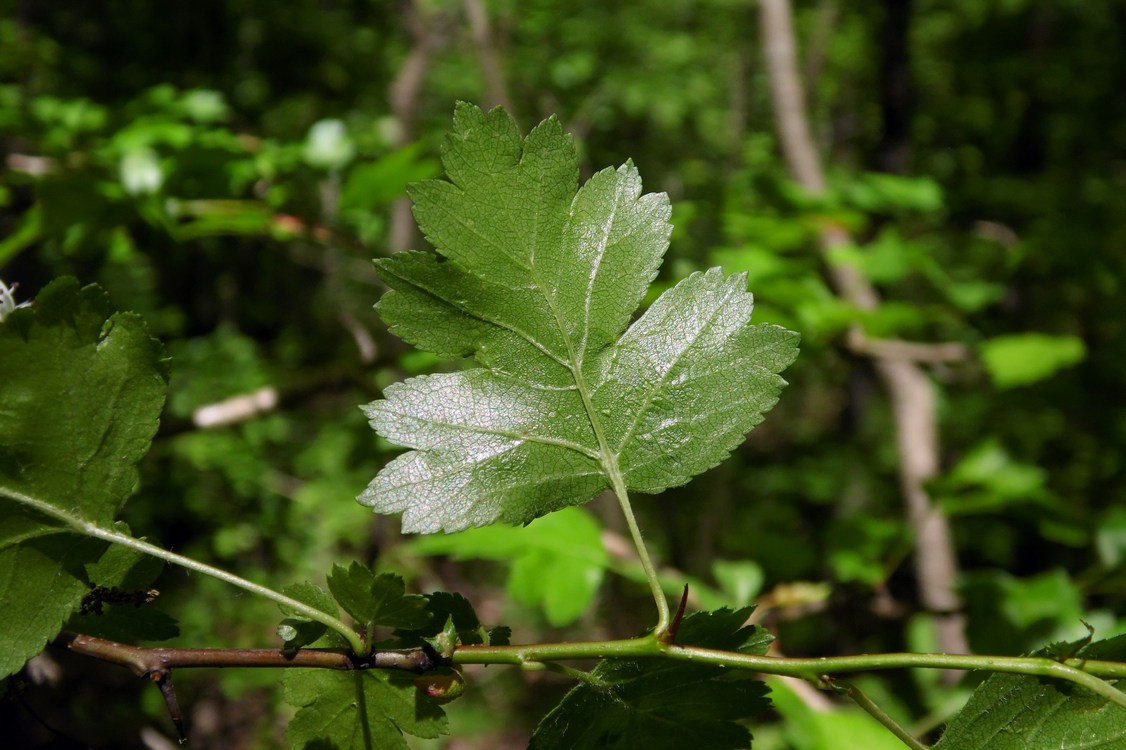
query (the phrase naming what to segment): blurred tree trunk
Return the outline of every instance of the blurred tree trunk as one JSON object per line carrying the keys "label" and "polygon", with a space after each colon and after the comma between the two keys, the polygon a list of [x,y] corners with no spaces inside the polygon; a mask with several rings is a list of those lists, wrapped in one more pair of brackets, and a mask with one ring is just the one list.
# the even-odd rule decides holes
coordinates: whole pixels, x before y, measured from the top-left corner
{"label": "blurred tree trunk", "polygon": [[[415,140],[418,106],[426,76],[433,53],[445,43],[447,24],[445,20],[412,1],[407,3],[404,12],[404,24],[412,40],[412,44],[407,56],[391,84],[389,92],[390,108],[398,126],[394,145],[399,146],[405,145]],[[392,205],[388,244],[388,252],[399,252],[410,248],[416,243],[417,233],[409,199],[403,196]]]}
{"label": "blurred tree trunk", "polygon": [[500,61],[500,57],[483,0],[465,0],[465,7],[485,82],[487,108],[501,106],[513,116],[517,116],[505,82]]}
{"label": "blurred tree trunk", "polygon": [[[968,651],[960,600],[954,588],[958,567],[947,518],[931,501],[924,484],[938,474],[938,441],[934,386],[924,369],[914,360],[883,355],[869,350],[874,366],[891,401],[895,423],[901,487],[907,509],[907,518],[915,537],[915,572],[921,602],[935,617],[937,646],[942,652],[963,653]],[[826,192],[825,178],[811,134],[802,85],[797,67],[796,45],[789,0],[761,0],[761,31],[774,104],[777,130],[787,163],[795,179],[812,195]],[[871,310],[881,304],[877,291],[854,267],[841,264],[827,264],[827,270],[839,294],[860,309]],[[828,223],[820,231],[823,251],[853,242],[848,231],[838,224]],[[857,328],[850,332],[850,343],[867,342],[863,331]],[[889,0],[889,5],[907,4]]]}
{"label": "blurred tree trunk", "polygon": [[903,175],[909,170],[912,157],[911,122],[915,105],[914,87],[912,82],[909,37],[913,0],[884,0],[885,13],[881,33],[882,58],[880,72],[880,96],[883,124],[883,133],[876,149],[875,162],[878,170]]}

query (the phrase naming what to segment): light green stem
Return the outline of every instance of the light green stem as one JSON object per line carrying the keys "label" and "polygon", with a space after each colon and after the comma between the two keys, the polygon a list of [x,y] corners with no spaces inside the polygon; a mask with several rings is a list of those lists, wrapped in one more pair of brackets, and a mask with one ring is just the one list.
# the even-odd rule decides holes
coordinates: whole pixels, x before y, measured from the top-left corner
{"label": "light green stem", "polygon": [[73,532],[120,545],[182,567],[200,574],[212,577],[267,599],[324,625],[344,637],[356,655],[367,656],[371,647],[351,628],[339,619],[292,598],[223,570],[172,552],[147,542],[111,529],[107,529],[62,510],[46,502],[9,488],[0,486],[0,493],[44,515],[62,522]]}
{"label": "light green stem", "polygon": [[451,658],[457,664],[509,664],[521,666],[530,662],[616,658],[661,658],[747,669],[760,673],[796,677],[821,685],[826,675],[856,672],[905,668],[926,668],[950,670],[985,671],[1054,678],[1077,684],[1121,706],[1126,707],[1126,694],[1103,680],[1126,678],[1126,663],[1095,660],[1069,659],[1062,662],[1044,657],[1007,657],[916,653],[898,653],[816,658],[789,658],[765,656],[664,643],[652,635],[642,638],[619,641],[562,643],[515,646],[460,646]]}
{"label": "light green stem", "polygon": [[834,684],[843,688],[842,692],[855,702],[862,709],[874,718],[912,750],[928,750],[928,746],[923,743],[912,735],[893,718],[880,706],[873,701],[869,697],[853,684],[841,681],[834,681]]}
{"label": "light green stem", "polygon": [[614,471],[610,476],[614,491],[624,516],[658,610],[658,620],[654,633],[658,636],[663,635],[668,629],[670,622],[670,610],[656,569],[649,555],[631,506],[624,482],[619,471]]}

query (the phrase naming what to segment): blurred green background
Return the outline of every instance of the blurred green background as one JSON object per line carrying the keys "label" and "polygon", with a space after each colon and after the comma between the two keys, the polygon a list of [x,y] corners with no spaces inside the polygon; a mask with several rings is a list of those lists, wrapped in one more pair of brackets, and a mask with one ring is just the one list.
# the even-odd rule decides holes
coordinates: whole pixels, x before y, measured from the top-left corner
{"label": "blurred green background", "polygon": [[[576,137],[585,174],[633,158],[649,190],[670,194],[676,228],[659,287],[713,264],[749,272],[758,320],[800,331],[804,347],[780,403],[731,460],[685,487],[634,504],[672,592],[691,580],[694,608],[761,602],[758,616],[789,656],[934,648],[911,562],[913,543],[901,501],[891,410],[869,360],[847,347],[844,333],[857,323],[871,336],[964,345],[969,357],[926,367],[938,389],[942,474],[928,488],[952,524],[971,648],[1010,655],[1085,633],[1082,617],[1103,637],[1126,631],[1126,293],[1126,58],[1126,3],[1058,0],[803,0],[794,4],[801,70],[830,190],[813,198],[795,186],[780,155],[755,3],[730,0],[464,0],[202,0],[192,3],[3,1],[0,28],[0,275],[24,300],[61,274],[104,285],[117,308],[141,311],[173,357],[167,413],[126,518],[137,534],[277,587],[307,578],[320,582],[332,563],[358,558],[406,575],[414,589],[461,591],[487,621],[512,625],[516,641],[632,636],[651,623],[652,607],[613,505],[600,500],[517,529],[498,528],[415,541],[353,501],[394,449],[376,440],[357,407],[403,376],[462,366],[412,351],[383,329],[371,307],[383,290],[369,259],[423,245],[403,197],[408,182],[439,175],[438,150],[457,99],[508,107],[524,131],[553,112]],[[72,747],[34,716],[92,747],[160,747],[172,733],[158,694],[120,669],[48,652],[56,676],[30,680],[0,704],[2,722],[19,747]],[[194,748],[278,747],[286,716],[273,672],[177,673]],[[450,707],[453,738],[424,748],[522,748],[538,719],[569,685],[557,676],[472,669],[468,696]],[[158,605],[181,620],[180,646],[274,645],[277,610],[217,583],[166,570]],[[757,748],[897,747],[865,717],[775,682],[777,714],[754,730]],[[930,737],[967,694],[931,673],[864,676],[859,683],[906,725]],[[884,296],[877,311],[860,311],[833,293],[817,245],[826,222],[849,228],[855,241],[828,260],[857,267]]]}

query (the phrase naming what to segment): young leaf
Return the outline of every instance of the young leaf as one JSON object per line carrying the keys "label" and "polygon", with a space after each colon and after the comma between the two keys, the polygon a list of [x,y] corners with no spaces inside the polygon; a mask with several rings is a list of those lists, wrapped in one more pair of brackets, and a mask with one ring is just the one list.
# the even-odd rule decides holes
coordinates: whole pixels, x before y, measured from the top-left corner
{"label": "young leaf", "polygon": [[487,628],[481,624],[471,603],[458,593],[436,592],[425,595],[430,620],[424,627],[416,629],[399,629],[394,632],[407,645],[429,642],[439,654],[447,655],[451,648],[461,644],[505,645],[509,643],[510,629],[505,626]]}
{"label": "young leaf", "polygon": [[[578,685],[540,722],[529,745],[530,750],[572,750],[590,748],[641,748],[677,750],[688,747],[718,749],[750,747],[750,733],[735,721],[756,715],[768,706],[766,684],[743,673],[718,666],[659,660],[610,660],[601,662],[588,681]],[[680,644],[764,654],[771,640],[760,627],[742,627],[753,607],[733,611],[727,609],[691,615],[683,620],[677,639]]]}
{"label": "young leaf", "polygon": [[359,499],[382,513],[403,512],[403,529],[410,532],[454,531],[499,521],[521,524],[562,507],[581,504],[606,487],[658,493],[722,462],[775,402],[784,382],[777,374],[796,357],[797,335],[773,326],[748,326],[753,304],[743,275],[726,276],[718,269],[692,275],[661,296],[649,310],[624,331],[655,275],[668,243],[670,210],[666,195],[642,195],[639,175],[631,163],[595,174],[577,193],[578,167],[573,144],[554,117],[540,124],[522,142],[509,115],[460,103],[442,158],[449,181],[425,181],[411,190],[419,225],[440,255],[407,252],[375,263],[390,288],[377,307],[392,330],[410,343],[443,356],[474,355],[482,369],[413,378],[387,388],[385,398],[363,407],[374,429],[392,442],[414,449],[384,466]]}
{"label": "young leaf", "polygon": [[[277,632],[284,642],[284,648],[288,650],[301,648],[314,643],[326,635],[329,629],[322,623],[311,620],[302,614],[282,606],[282,612],[288,616],[278,625]],[[339,616],[339,608],[336,601],[329,592],[310,582],[306,581],[301,583],[289,585],[282,590],[285,595],[335,617]],[[334,642],[339,636],[333,632],[330,636]],[[334,646],[345,644],[333,642]]]}
{"label": "young leaf", "polygon": [[425,624],[429,618],[426,599],[418,595],[405,595],[405,583],[400,576],[388,573],[375,575],[369,568],[355,561],[347,568],[335,564],[328,578],[329,589],[336,600],[358,623],[403,628],[417,628]]}
{"label": "young leaf", "polygon": [[10,623],[17,624],[0,632],[0,677],[12,673],[54,637],[92,584],[83,567],[98,560],[106,546],[67,534],[84,524],[108,529],[137,482],[136,462],[144,455],[156,430],[166,388],[166,370],[161,347],[149,335],[139,315],[112,312],[104,293],[94,287],[80,288],[74,279],[63,279],[44,288],[32,307],[11,311],[0,324],[0,360],[5,370],[0,382],[0,596]]}
{"label": "young leaf", "polygon": [[[1023,750],[1027,748],[1116,748],[1126,746],[1126,710],[1103,697],[1068,683],[1025,675],[993,674],[977,688],[965,706],[952,720],[938,743],[934,746],[935,750]],[[1079,650],[1078,658],[1120,661],[1126,658],[1126,635],[1093,643]],[[1121,689],[1126,680],[1115,684]]]}
{"label": "young leaf", "polygon": [[337,750],[408,749],[403,733],[424,738],[434,738],[448,733],[448,723],[444,712],[435,701],[427,698],[414,682],[415,675],[374,669],[349,671],[317,670],[287,670],[283,678],[285,700],[299,709],[285,732],[289,748],[333,748]]}

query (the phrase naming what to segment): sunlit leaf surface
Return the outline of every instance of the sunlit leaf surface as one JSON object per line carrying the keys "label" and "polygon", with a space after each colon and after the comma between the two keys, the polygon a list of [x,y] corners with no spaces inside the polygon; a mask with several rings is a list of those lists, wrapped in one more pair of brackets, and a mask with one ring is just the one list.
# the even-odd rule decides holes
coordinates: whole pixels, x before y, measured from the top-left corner
{"label": "sunlit leaf surface", "polygon": [[624,488],[653,493],[681,484],[722,461],[775,402],[784,382],[777,374],[797,356],[797,335],[778,327],[749,325],[753,304],[743,275],[725,276],[719,269],[693,274],[665,293],[631,326],[630,321],[657,272],[671,233],[667,196],[644,193],[632,163],[599,172],[580,188],[574,145],[554,118],[543,122],[522,141],[509,115],[461,104],[442,155],[448,181],[428,180],[411,189],[418,223],[438,253],[406,253],[376,262],[390,288],[378,308],[393,331],[414,345],[448,357],[473,355],[481,369],[419,377],[386,388],[385,398],[364,407],[374,429],[393,442],[412,449],[386,465],[359,499],[382,513],[403,512],[403,529],[413,532],[453,531],[498,521],[522,524],[553,510],[584,502],[619,479]]}

